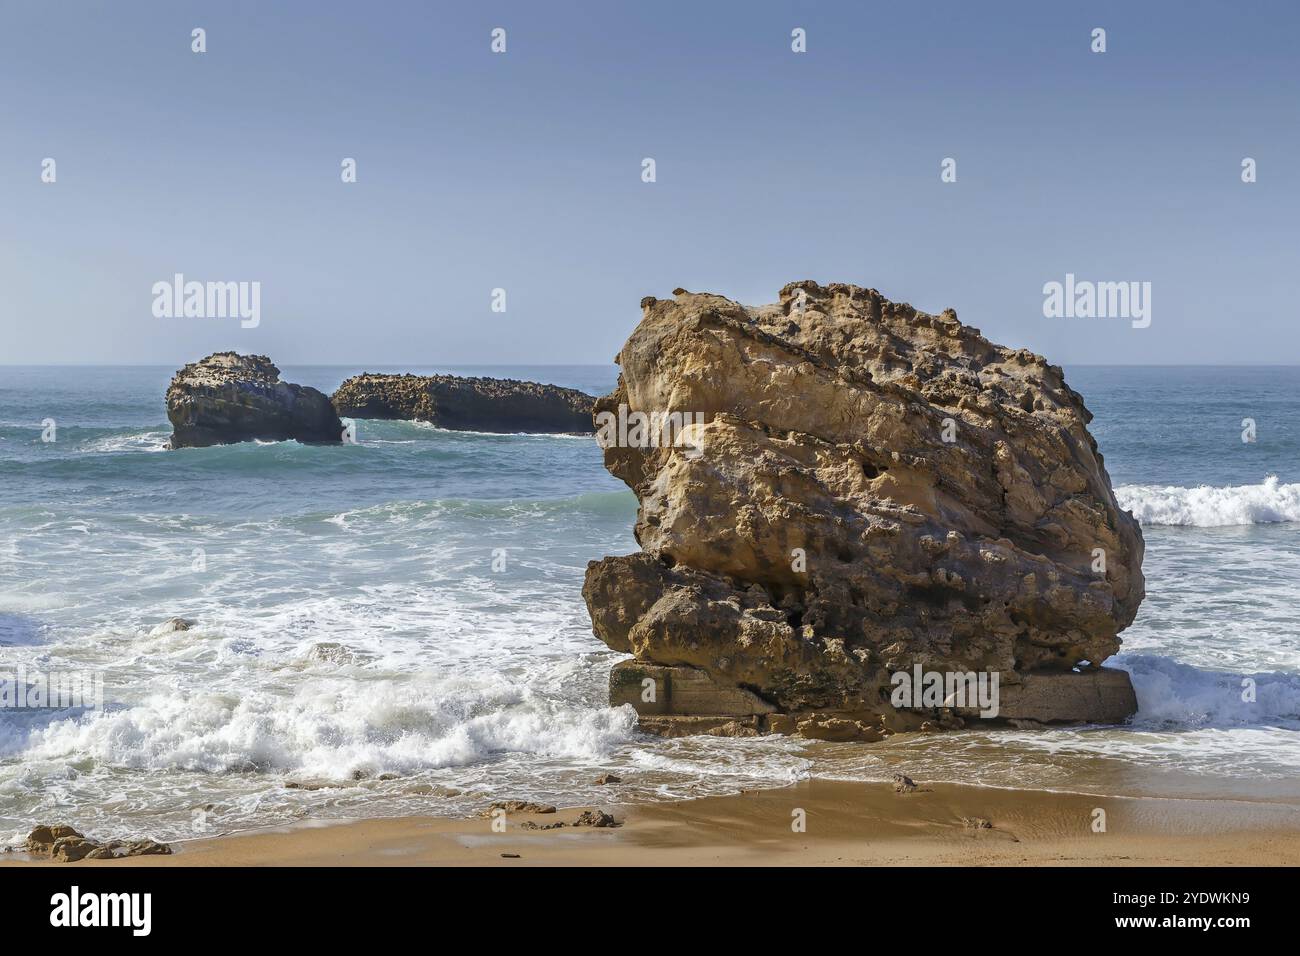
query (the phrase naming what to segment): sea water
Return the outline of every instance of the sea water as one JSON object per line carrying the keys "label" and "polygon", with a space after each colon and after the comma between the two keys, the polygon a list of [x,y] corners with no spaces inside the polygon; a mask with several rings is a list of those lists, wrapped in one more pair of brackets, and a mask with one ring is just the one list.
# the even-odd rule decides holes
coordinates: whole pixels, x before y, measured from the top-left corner
{"label": "sea water", "polygon": [[[0,711],[0,843],[18,841],[34,823],[70,823],[96,835],[183,838],[306,819],[470,812],[504,796],[574,804],[615,796],[592,785],[602,771],[622,776],[618,800],[672,799],[778,785],[812,775],[875,781],[903,768],[914,778],[1111,793],[1295,798],[1300,757],[1300,368],[1072,368],[1066,374],[1096,416],[1092,427],[1120,499],[1144,524],[1148,596],[1112,665],[1131,671],[1141,711],[1127,727],[905,735],[871,747],[776,738],[663,740],[638,734],[632,711],[607,707],[608,670],[621,656],[593,637],[579,590],[588,560],[633,551],[634,496],[604,470],[594,438],[449,432],[418,423],[359,421],[357,445],[315,448],[285,441],[170,451],[163,396],[172,368],[0,367],[0,668],[102,675],[103,707]],[[409,368],[532,379],[605,394],[617,379],[614,367]],[[287,367],[283,377],[330,392],[357,368]],[[171,617],[192,619],[191,630],[167,629]],[[1243,442],[1244,419],[1255,421],[1255,441]]]}

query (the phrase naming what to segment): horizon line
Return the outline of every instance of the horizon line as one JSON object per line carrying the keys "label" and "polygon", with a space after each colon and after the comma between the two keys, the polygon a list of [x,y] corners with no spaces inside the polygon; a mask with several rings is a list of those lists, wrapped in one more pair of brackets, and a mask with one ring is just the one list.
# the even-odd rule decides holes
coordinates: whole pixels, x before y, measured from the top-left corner
{"label": "horizon line", "polygon": [[[272,360],[276,364],[288,367],[350,368],[367,365],[400,366],[411,368],[446,367],[477,368],[499,367],[556,368],[586,367],[591,368],[618,368],[618,362],[542,362],[538,363],[516,362],[401,362],[376,361],[344,363],[332,362],[282,362]],[[1052,362],[1048,364],[1077,368],[1300,368],[1300,362],[1272,363],[1257,362],[1213,363],[1148,363]],[[168,368],[173,366],[169,363],[65,362],[0,362],[0,368]]]}

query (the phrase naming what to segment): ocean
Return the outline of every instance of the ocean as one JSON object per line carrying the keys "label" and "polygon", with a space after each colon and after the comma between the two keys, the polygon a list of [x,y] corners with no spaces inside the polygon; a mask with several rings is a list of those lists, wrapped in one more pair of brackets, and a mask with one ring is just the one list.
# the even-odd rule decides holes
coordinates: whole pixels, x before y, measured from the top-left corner
{"label": "ocean", "polygon": [[[1112,664],[1132,672],[1141,710],[1126,727],[904,735],[870,746],[776,738],[663,740],[638,734],[632,711],[607,707],[608,668],[620,658],[593,637],[579,590],[588,560],[633,550],[634,496],[604,470],[594,438],[448,432],[417,423],[360,421],[357,446],[309,447],[290,442],[165,451],[167,367],[0,367],[0,670],[102,674],[103,708],[61,710],[0,709],[0,844],[18,842],[35,823],[68,823],[97,836],[179,839],[299,821],[413,814],[462,815],[503,797],[590,804],[599,773],[619,775],[618,801],[664,800],[775,786],[810,776],[879,781],[902,769],[916,779],[1142,796],[1155,793],[1293,801],[1300,790],[1300,368],[1070,367],[1066,377],[1096,416],[1091,426],[1122,504],[1143,522],[1148,596]],[[447,372],[533,379],[604,394],[616,383],[614,366],[427,368],[284,367],[283,378],[329,391],[359,371]],[[186,632],[159,627],[178,615],[196,623]],[[1255,441],[1242,442],[1243,419],[1254,420]]]}

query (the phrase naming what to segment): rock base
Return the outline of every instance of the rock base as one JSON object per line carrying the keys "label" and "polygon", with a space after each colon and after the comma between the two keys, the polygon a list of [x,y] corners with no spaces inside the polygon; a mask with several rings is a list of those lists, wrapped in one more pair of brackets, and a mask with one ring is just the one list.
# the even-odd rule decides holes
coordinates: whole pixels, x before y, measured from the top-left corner
{"label": "rock base", "polygon": [[697,735],[748,737],[770,734],[797,734],[814,739],[835,740],[880,740],[887,732],[876,715],[807,712],[795,714],[778,713],[775,707],[748,689],[716,682],[706,671],[695,667],[663,665],[630,660],[617,663],[610,672],[610,706],[630,705],[638,712],[640,730],[669,738]]}
{"label": "rock base", "polygon": [[709,736],[750,737],[771,734],[797,735],[816,740],[874,742],[901,730],[933,731],[983,725],[1027,727],[1081,723],[1118,724],[1137,712],[1137,701],[1128,672],[1105,667],[1083,672],[1035,673],[1020,675],[1018,684],[1000,684],[997,717],[980,718],[977,708],[928,708],[908,712],[909,720],[900,720],[900,714],[829,712],[783,713],[748,689],[721,684],[700,668],[664,665],[628,660],[615,665],[610,676],[610,706],[630,705],[638,712],[641,731],[666,737]]}
{"label": "rock base", "polygon": [[777,709],[749,690],[716,682],[706,671],[695,667],[659,665],[630,660],[621,662],[612,668],[610,678],[610,693],[611,707],[629,703],[643,716],[684,715],[694,717],[743,717],[773,713]]}
{"label": "rock base", "polygon": [[773,732],[760,716],[741,717],[674,715],[670,716],[644,716],[639,719],[638,726],[644,732],[667,738],[675,738],[693,736],[752,737],[765,735]]}
{"label": "rock base", "polygon": [[1001,686],[998,720],[1007,722],[1120,724],[1134,715],[1139,708],[1129,673],[1116,669],[1103,667],[1085,672],[1038,673],[1022,674],[1020,684]]}

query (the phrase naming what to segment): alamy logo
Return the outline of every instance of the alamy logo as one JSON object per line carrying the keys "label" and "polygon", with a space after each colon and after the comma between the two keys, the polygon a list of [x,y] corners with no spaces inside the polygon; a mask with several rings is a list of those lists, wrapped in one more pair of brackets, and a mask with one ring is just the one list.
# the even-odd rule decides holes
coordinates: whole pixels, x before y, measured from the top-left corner
{"label": "alamy logo", "polygon": [[55,927],[131,927],[134,936],[141,937],[151,935],[151,893],[81,893],[78,886],[73,885],[68,893],[55,893],[50,900],[51,905],[50,924]]}
{"label": "alamy logo", "polygon": [[1000,710],[1000,672],[956,672],[925,671],[918,663],[911,673],[904,671],[895,672],[890,679],[892,685],[891,704],[898,709],[977,708],[982,719],[995,718]]}
{"label": "alamy logo", "polygon": [[1043,315],[1049,318],[1118,318],[1131,319],[1132,328],[1147,328],[1151,323],[1151,281],[1106,282],[1077,281],[1073,273],[1067,273],[1064,283],[1049,280],[1043,287],[1044,300]]}
{"label": "alamy logo", "polygon": [[151,290],[154,297],[152,308],[153,315],[158,318],[238,318],[242,328],[256,328],[260,323],[260,304],[261,296],[260,281],[186,281],[183,274],[177,272],[171,282],[161,281],[154,283]]}
{"label": "alamy logo", "polygon": [[0,709],[51,709],[84,708],[98,710],[103,708],[103,676],[100,672],[80,671],[28,672],[26,666],[21,664],[12,669],[0,669]]}
{"label": "alamy logo", "polygon": [[603,448],[637,448],[684,447],[688,458],[699,458],[703,451],[702,442],[697,431],[690,431],[691,426],[705,424],[705,413],[679,412],[652,412],[630,411],[625,403],[620,403],[617,414],[607,411],[600,412],[595,417],[598,444]]}

